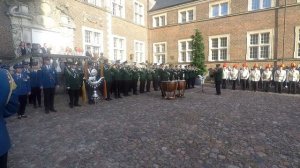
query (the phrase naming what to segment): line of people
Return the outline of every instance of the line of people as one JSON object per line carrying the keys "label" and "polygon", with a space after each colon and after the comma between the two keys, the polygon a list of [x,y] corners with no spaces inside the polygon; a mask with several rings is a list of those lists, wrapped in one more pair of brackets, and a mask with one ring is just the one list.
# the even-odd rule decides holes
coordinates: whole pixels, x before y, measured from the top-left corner
{"label": "line of people", "polygon": [[236,64],[231,68],[224,64],[222,70],[222,79],[221,83],[222,89],[226,89],[229,84],[234,91],[237,87],[237,85],[240,85],[241,90],[247,90],[247,89],[255,91],[261,90],[262,91],[269,92],[274,87],[274,92],[278,93],[282,93],[285,88],[287,88],[287,92],[292,94],[296,94],[299,90],[299,81],[300,77],[299,72],[295,63],[291,63],[290,68],[286,68],[284,64],[279,64],[278,68],[274,68],[269,64],[265,65],[265,69],[259,68],[258,64],[256,64],[250,69],[245,62],[239,70]]}

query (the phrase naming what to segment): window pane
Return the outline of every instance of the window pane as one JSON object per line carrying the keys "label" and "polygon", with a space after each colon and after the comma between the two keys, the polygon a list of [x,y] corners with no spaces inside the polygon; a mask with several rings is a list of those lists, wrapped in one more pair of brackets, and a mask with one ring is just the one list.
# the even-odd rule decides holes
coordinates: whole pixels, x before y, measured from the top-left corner
{"label": "window pane", "polygon": [[221,49],[220,52],[220,59],[222,60],[226,60],[227,58],[227,49]]}
{"label": "window pane", "polygon": [[194,20],[193,19],[193,10],[192,10],[188,11],[189,22],[190,21]]}
{"label": "window pane", "polygon": [[87,43],[91,43],[91,33],[93,32],[86,30],[85,31],[85,42]]}
{"label": "window pane", "polygon": [[160,46],[159,45],[155,45],[155,52],[158,53],[160,52]]}
{"label": "window pane", "polygon": [[269,37],[270,33],[262,33],[261,36],[261,44],[269,44]]}
{"label": "window pane", "polygon": [[223,37],[225,38],[220,38],[221,42],[221,47],[227,47],[227,37]]}
{"label": "window pane", "polygon": [[214,17],[219,16],[219,5],[213,5],[212,8],[212,16]]}
{"label": "window pane", "polygon": [[212,60],[218,60],[218,49],[215,49],[211,50],[212,54]]}
{"label": "window pane", "polygon": [[159,25],[159,17],[155,17],[155,26],[158,27]]}
{"label": "window pane", "polygon": [[300,42],[298,45],[298,57],[300,57]]}
{"label": "window pane", "polygon": [[212,48],[218,48],[218,39],[216,38],[217,39],[212,39]]}
{"label": "window pane", "polygon": [[228,13],[228,3],[222,3],[221,6],[221,16],[227,15]]}
{"label": "window pane", "polygon": [[192,60],[192,53],[193,52],[189,51],[187,53],[187,62],[191,62]]}
{"label": "window pane", "polygon": [[182,62],[186,62],[186,53],[185,52],[181,52],[181,60]]}
{"label": "window pane", "polygon": [[161,55],[162,60],[160,61],[163,63],[165,63],[165,55],[163,55],[165,54]]}
{"label": "window pane", "polygon": [[186,42],[181,42],[181,50],[184,51],[186,50]]}
{"label": "window pane", "polygon": [[161,52],[165,52],[165,44],[162,44],[161,47]]}
{"label": "window pane", "polygon": [[191,50],[192,50],[192,41],[189,41],[188,44],[188,49]]}
{"label": "window pane", "polygon": [[181,18],[182,23],[185,23],[186,21],[186,12],[184,11],[185,12],[181,12],[181,17],[182,19]]}
{"label": "window pane", "polygon": [[258,57],[258,47],[250,47],[250,58],[255,59],[259,58]]}
{"label": "window pane", "polygon": [[250,44],[253,45],[258,44],[258,39],[259,35],[257,34],[253,34],[249,37],[251,37],[250,40]]}
{"label": "window pane", "polygon": [[161,26],[164,26],[165,24],[165,16],[161,16]]}
{"label": "window pane", "polygon": [[94,35],[94,43],[99,44],[100,44],[100,33],[95,32]]}
{"label": "window pane", "polygon": [[271,6],[271,0],[263,0],[263,8],[270,8]]}
{"label": "window pane", "polygon": [[269,46],[263,46],[261,47],[260,56],[262,58],[269,58]]}
{"label": "window pane", "polygon": [[256,10],[259,9],[260,4],[260,0],[252,0],[252,10]]}

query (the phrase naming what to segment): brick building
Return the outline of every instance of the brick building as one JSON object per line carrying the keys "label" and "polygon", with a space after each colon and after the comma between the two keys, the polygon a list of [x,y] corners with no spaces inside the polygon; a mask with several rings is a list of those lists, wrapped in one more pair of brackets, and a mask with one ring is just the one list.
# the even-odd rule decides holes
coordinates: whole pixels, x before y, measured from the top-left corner
{"label": "brick building", "polygon": [[0,8],[3,12],[0,16],[1,23],[0,30],[0,59],[12,59],[16,57],[16,51],[20,42],[32,43],[34,48],[38,44],[42,45],[46,43],[53,48],[51,53],[66,54],[66,48],[80,48],[84,51],[75,54],[84,54],[89,47],[95,55],[101,54],[113,61],[118,60],[132,62],[142,62],[176,64],[189,64],[191,60],[190,41],[195,29],[199,29],[203,36],[205,46],[206,64],[210,67],[218,63],[225,63],[233,64],[247,61],[250,65],[257,62],[261,65],[267,63],[276,64],[283,61],[287,64],[300,61],[300,5],[300,0],[175,0],[169,1],[163,0],[129,0],[5,0],[0,2]]}
{"label": "brick building", "polygon": [[257,62],[261,65],[268,63],[275,64],[283,62],[287,64],[291,62],[297,62],[299,65],[300,55],[300,39],[299,35],[300,29],[300,0],[287,0],[285,5],[285,0],[199,0],[195,1],[191,0],[176,0],[172,3],[166,3],[156,4],[149,12],[149,52],[149,59],[153,62],[164,62],[172,64],[187,64],[191,61],[190,42],[195,29],[199,29],[203,36],[205,46],[206,64],[211,67],[218,63],[227,63],[231,64],[245,62],[251,65]]}

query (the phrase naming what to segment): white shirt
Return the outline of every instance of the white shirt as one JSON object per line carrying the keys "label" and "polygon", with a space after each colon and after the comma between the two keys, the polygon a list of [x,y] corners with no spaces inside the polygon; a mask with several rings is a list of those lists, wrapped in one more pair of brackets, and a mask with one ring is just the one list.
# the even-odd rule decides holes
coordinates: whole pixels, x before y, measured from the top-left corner
{"label": "white shirt", "polygon": [[232,80],[237,80],[239,71],[238,70],[234,68],[234,70],[233,68],[230,72],[230,76]]}
{"label": "white shirt", "polygon": [[228,79],[229,77],[229,72],[227,68],[223,68],[222,80],[223,79]]}
{"label": "white shirt", "polygon": [[287,77],[287,81],[299,82],[299,71],[295,69],[292,69],[288,72]]}
{"label": "white shirt", "polygon": [[245,69],[240,70],[240,79],[248,79],[249,77],[249,70],[245,68]]}
{"label": "white shirt", "polygon": [[270,81],[274,78],[272,76],[272,71],[268,70],[264,70],[262,74],[262,81]]}
{"label": "white shirt", "polygon": [[250,80],[255,82],[259,81],[261,76],[260,71],[259,69],[255,69],[251,71],[250,76]]}
{"label": "white shirt", "polygon": [[286,79],[286,71],[285,70],[281,70],[279,69],[275,71],[274,77],[274,81],[279,82],[284,82]]}

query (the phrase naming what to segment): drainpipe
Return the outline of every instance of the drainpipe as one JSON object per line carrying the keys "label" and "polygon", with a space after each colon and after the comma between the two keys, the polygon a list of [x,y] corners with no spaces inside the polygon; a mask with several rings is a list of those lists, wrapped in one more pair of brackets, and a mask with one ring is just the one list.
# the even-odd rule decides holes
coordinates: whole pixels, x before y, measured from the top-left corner
{"label": "drainpipe", "polygon": [[275,36],[274,43],[274,58],[272,59],[277,60],[273,62],[274,64],[273,66],[275,67],[278,63],[277,64],[278,57],[278,53],[279,45],[278,47],[279,32],[278,34],[279,30],[279,18],[278,20],[279,16],[279,0],[276,0],[275,5],[276,9],[275,7],[275,16],[274,21],[275,19],[275,23],[274,38]]}
{"label": "drainpipe", "polygon": [[283,20],[284,18],[284,23],[283,38],[283,42],[282,46],[283,48],[282,63],[283,63],[285,55],[285,40],[286,26],[286,16],[287,4],[287,0],[285,0],[284,16]]}

